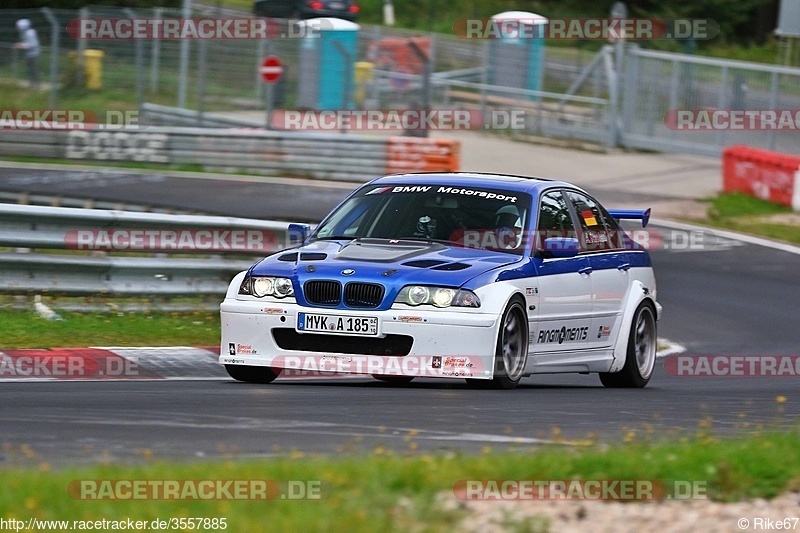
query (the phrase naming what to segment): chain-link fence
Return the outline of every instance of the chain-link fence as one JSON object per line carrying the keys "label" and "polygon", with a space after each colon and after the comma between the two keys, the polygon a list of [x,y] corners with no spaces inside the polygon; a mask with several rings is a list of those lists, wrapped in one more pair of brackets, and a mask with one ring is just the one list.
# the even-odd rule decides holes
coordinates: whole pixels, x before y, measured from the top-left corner
{"label": "chain-link fence", "polygon": [[[800,153],[800,69],[649,51],[632,47],[627,54],[622,131],[623,143],[627,146],[647,149],[717,154],[726,146],[740,144],[794,154]],[[714,120],[716,110],[725,110],[723,123],[708,125],[705,119]],[[762,111],[776,111],[775,127],[764,121]],[[677,121],[679,111],[686,112],[687,121],[683,128]],[[788,123],[781,124],[781,116],[795,120],[795,127]],[[735,123],[737,112],[741,121],[739,125]],[[756,121],[750,124],[750,116]]]}
{"label": "chain-link fence", "polygon": [[[144,102],[181,107],[205,113],[221,113],[258,123],[264,120],[255,118],[265,107],[266,86],[258,72],[259,63],[268,55],[279,56],[284,66],[283,76],[272,90],[276,108],[292,109],[297,107],[300,88],[303,39],[290,37],[265,40],[77,40],[65,30],[70,20],[78,18],[108,19],[181,17],[182,13],[174,9],[131,9],[90,6],[78,11],[51,11],[52,17],[44,10],[0,10],[0,47],[10,51],[0,65],[0,79],[25,80],[25,71],[20,52],[12,47],[19,38],[13,24],[20,18],[28,18],[39,34],[43,51],[38,61],[43,90],[52,91],[51,106],[58,106],[59,95],[85,90],[85,53],[94,50],[102,51],[102,92],[114,94],[113,101],[126,100],[139,107]],[[500,86],[490,92],[485,77],[487,41],[376,26],[361,26],[355,60],[370,64],[366,78],[359,77],[351,91],[355,107],[375,109],[401,109],[449,106],[491,108],[509,108],[517,96],[515,88]],[[522,89],[523,111],[534,114],[536,109],[530,102],[552,98],[542,91],[562,92],[581,71],[582,63],[590,59],[590,55],[563,48],[552,60],[546,54],[541,84]],[[429,69],[433,80],[426,95],[423,82],[424,62],[410,50],[408,43],[414,41],[430,59]],[[191,17],[250,17],[243,13],[232,13],[201,6],[191,13]],[[592,116],[595,140],[601,138],[608,121],[595,112]],[[596,91],[590,105],[604,107],[605,91]],[[288,21],[279,21],[278,35],[293,34]],[[542,120],[531,120],[530,125],[540,133]],[[586,104],[577,98],[578,105]]]}
{"label": "chain-link fence", "polygon": [[[737,143],[800,154],[800,138],[796,131],[720,128],[711,131],[674,128],[668,118],[677,110],[710,110],[800,109],[800,69],[641,50],[635,45],[606,46],[599,52],[559,46],[497,50],[497,42],[368,25],[361,25],[354,54],[338,68],[352,71],[339,73],[326,83],[307,74],[306,40],[284,20],[273,31],[284,38],[237,40],[75,40],[66,27],[75,18],[174,18],[186,15],[175,9],[131,9],[90,6],[78,11],[54,10],[0,10],[0,83],[25,88],[26,67],[22,52],[14,47],[19,38],[14,22],[27,17],[38,32],[43,51],[38,60],[41,91],[48,91],[50,108],[59,108],[59,101],[103,103],[141,109],[145,102],[187,110],[183,122],[211,126],[223,119],[249,125],[264,125],[267,94],[271,93],[275,109],[310,107],[302,96],[310,84],[319,84],[318,92],[337,90],[348,97],[346,107],[364,109],[465,109],[482,111],[485,118],[494,111],[519,111],[524,117],[524,128],[504,130],[516,135],[532,134],[579,139],[614,146],[717,155],[724,146]],[[280,81],[269,89],[259,75],[259,66],[267,55],[279,56],[284,68]],[[92,50],[102,51],[101,87],[87,90],[86,65]],[[251,17],[246,13],[196,5],[190,17]],[[345,87],[332,87],[329,83],[348,83]],[[14,108],[13,102],[3,102],[1,107]]]}

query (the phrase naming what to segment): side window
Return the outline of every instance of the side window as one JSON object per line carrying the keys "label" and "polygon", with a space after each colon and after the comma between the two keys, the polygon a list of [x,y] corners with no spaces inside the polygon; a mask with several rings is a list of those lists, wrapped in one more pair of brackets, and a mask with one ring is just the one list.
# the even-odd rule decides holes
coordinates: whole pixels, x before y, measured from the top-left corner
{"label": "side window", "polygon": [[575,229],[568,206],[562,192],[558,191],[546,192],[541,198],[535,244],[537,249],[542,249],[545,239],[551,237],[568,237],[575,238],[576,234]]}
{"label": "side window", "polygon": [[615,248],[611,241],[604,217],[598,204],[590,198],[580,193],[569,191],[567,194],[574,208],[578,218],[580,226],[580,233],[579,238],[582,248],[587,251],[591,251],[606,250]]}
{"label": "side window", "polygon": [[604,220],[609,236],[610,247],[613,249],[625,249],[625,244],[624,233],[616,219],[614,219],[602,205],[598,205],[599,208]]}

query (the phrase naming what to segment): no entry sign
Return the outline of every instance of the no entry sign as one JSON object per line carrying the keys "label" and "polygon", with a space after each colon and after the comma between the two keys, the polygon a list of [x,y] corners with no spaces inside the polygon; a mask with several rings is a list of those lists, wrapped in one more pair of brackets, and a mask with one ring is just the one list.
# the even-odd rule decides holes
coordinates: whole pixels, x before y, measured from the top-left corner
{"label": "no entry sign", "polygon": [[259,71],[264,81],[270,84],[277,82],[283,73],[283,66],[280,60],[274,56],[269,56],[263,61]]}

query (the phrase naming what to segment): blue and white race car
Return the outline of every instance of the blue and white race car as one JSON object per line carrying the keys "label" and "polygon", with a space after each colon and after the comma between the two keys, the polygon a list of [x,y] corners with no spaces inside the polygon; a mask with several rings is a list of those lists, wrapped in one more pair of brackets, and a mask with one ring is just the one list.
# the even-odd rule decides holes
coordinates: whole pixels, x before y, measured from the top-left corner
{"label": "blue and white race car", "polygon": [[476,388],[514,389],[522,377],[542,373],[597,373],[607,387],[644,387],[651,378],[656,357],[657,321],[662,310],[656,299],[656,283],[649,255],[621,230],[618,219],[639,219],[646,226],[650,211],[607,210],[582,189],[564,182],[535,178],[473,173],[396,174],[376,179],[354,191],[315,228],[294,225],[302,244],[268,256],[234,278],[221,305],[222,345],[219,360],[235,380],[266,384],[281,375],[367,374],[386,381],[403,382],[418,377],[463,378]]}

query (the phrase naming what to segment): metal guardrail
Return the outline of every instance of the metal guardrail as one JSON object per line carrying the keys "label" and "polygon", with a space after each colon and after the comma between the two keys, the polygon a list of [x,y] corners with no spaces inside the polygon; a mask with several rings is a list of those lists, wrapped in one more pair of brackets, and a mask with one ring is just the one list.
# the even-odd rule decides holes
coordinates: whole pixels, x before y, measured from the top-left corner
{"label": "metal guardrail", "polygon": [[[231,278],[252,264],[245,256],[261,257],[287,243],[289,225],[283,222],[214,216],[176,215],[88,209],[0,204],[0,247],[12,248],[0,254],[0,293],[18,294],[31,292],[75,295],[168,296],[223,294]],[[182,236],[209,245],[194,248],[180,245]],[[45,253],[35,250],[81,250],[80,253]],[[132,235],[142,236],[145,240],[136,245]],[[164,235],[171,235],[174,241],[169,241]],[[109,256],[109,250],[119,254]]]}
{"label": "metal guardrail", "polygon": [[79,160],[122,161],[167,164],[198,164],[209,170],[233,171],[270,175],[292,175],[345,181],[364,182],[386,173],[387,151],[387,139],[363,136],[301,132],[279,132],[241,128],[223,129],[164,127],[139,128],[48,130],[0,130],[0,156],[22,156]]}
{"label": "metal guardrail", "polygon": [[140,109],[141,118],[144,123],[159,126],[208,127],[235,128],[262,128],[265,120],[249,120],[241,117],[221,116],[219,114],[205,113],[195,110],[144,102]]}
{"label": "metal guardrail", "polygon": [[442,140],[427,139],[418,141],[405,153],[404,164],[398,165],[394,155],[399,139],[392,137],[375,137],[353,134],[271,131],[249,127],[230,128],[146,127],[106,128],[91,124],[84,129],[17,130],[0,130],[0,156],[55,158],[100,161],[127,161],[162,164],[200,164],[205,170],[269,175],[296,176],[362,183],[391,172],[411,172],[419,170],[440,171],[458,170],[458,142],[448,141],[453,147],[449,159],[442,164],[433,163],[427,155],[440,144]]}

